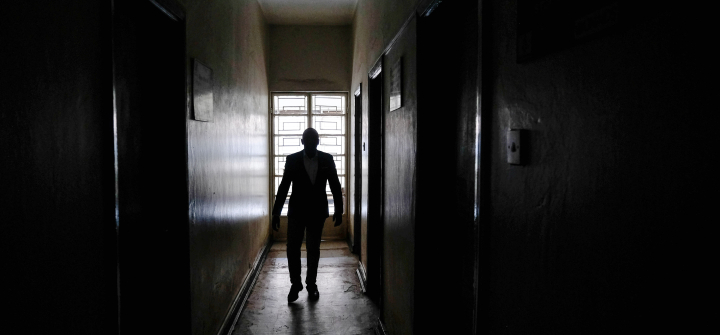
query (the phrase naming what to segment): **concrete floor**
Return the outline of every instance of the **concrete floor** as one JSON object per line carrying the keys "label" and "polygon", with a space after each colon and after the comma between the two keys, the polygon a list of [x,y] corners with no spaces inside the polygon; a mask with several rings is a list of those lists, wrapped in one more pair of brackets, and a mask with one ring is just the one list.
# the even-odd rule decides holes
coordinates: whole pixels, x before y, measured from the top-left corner
{"label": "concrete floor", "polygon": [[[275,242],[270,250],[257,282],[241,315],[233,331],[232,335],[252,334],[375,334],[374,328],[377,323],[378,309],[362,292],[356,273],[358,258],[351,253],[345,241],[322,241],[321,246],[321,255],[318,272],[317,283],[320,296],[319,301],[308,301],[306,289],[301,290],[298,300],[292,303],[286,302],[290,286],[285,242]],[[302,249],[302,277],[304,282],[306,270],[306,254],[304,243]]]}

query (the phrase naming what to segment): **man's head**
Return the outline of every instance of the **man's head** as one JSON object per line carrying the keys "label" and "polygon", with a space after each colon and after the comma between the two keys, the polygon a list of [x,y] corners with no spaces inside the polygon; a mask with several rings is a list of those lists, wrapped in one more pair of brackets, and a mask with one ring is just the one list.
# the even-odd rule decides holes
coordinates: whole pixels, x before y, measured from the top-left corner
{"label": "man's head", "polygon": [[314,157],[317,151],[317,147],[319,143],[319,136],[317,131],[313,128],[307,128],[303,133],[302,137],[301,142],[304,146],[305,151],[306,155],[310,157]]}

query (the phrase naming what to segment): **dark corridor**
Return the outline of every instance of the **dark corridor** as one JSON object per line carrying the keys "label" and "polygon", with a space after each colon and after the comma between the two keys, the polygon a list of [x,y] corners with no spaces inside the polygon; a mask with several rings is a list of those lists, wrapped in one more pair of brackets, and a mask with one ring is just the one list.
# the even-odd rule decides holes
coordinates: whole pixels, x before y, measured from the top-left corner
{"label": "dark corridor", "polygon": [[[710,310],[702,306],[712,295],[713,143],[710,116],[712,27],[708,9],[681,4],[606,1],[268,0],[21,1],[0,11],[3,69],[0,78],[0,253],[4,264],[2,333],[134,334],[155,333],[225,335],[244,333],[342,333],[433,334],[436,328],[452,334],[598,334],[666,332],[691,333],[705,329]],[[289,92],[346,96],[337,164],[344,171],[345,222],[337,228],[339,240],[323,242],[320,298],[312,305],[302,295],[294,307],[281,302],[288,290],[280,242],[272,240],[271,213],[281,158],[273,144],[272,94]],[[212,113],[205,120],[194,117],[193,60],[211,68]],[[316,314],[311,324],[294,321]]]}

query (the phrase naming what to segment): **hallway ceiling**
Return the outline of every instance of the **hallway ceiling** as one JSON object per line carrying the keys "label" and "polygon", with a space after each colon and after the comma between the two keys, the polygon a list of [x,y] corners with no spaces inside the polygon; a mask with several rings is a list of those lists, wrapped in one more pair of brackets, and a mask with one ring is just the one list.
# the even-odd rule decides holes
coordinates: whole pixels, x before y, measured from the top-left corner
{"label": "hallway ceiling", "polygon": [[285,25],[351,25],[356,5],[358,0],[258,0],[268,24]]}

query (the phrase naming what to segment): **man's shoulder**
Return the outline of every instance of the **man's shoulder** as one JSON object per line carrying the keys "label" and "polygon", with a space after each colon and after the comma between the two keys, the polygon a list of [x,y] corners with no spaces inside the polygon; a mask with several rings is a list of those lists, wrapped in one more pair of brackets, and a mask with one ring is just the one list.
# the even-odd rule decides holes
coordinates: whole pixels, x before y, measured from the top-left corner
{"label": "man's shoulder", "polygon": [[302,162],[303,154],[302,150],[301,152],[294,153],[287,156],[286,157],[285,162],[286,160],[286,167],[290,166],[294,166],[301,163],[298,162]]}
{"label": "man's shoulder", "polygon": [[304,151],[298,151],[300,152],[293,153],[287,156],[287,160],[302,158],[303,152]]}
{"label": "man's shoulder", "polygon": [[328,159],[332,160],[333,158],[333,156],[331,154],[323,152],[318,150],[318,157],[321,159]]}

